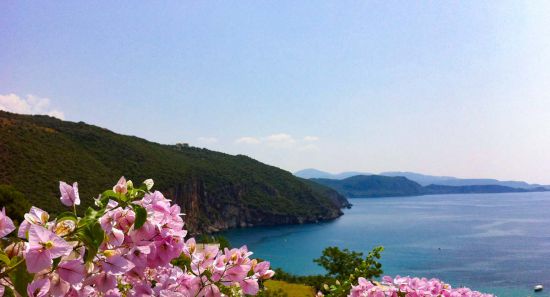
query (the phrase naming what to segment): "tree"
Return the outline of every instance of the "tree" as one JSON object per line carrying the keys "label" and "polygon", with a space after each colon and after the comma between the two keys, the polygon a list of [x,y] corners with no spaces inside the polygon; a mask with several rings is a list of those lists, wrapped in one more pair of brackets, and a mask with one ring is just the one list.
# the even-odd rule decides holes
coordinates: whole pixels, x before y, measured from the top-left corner
{"label": "tree", "polygon": [[363,253],[352,251],[345,249],[341,250],[337,247],[329,247],[324,249],[321,257],[313,260],[318,264],[327,270],[327,276],[332,277],[336,279],[335,283],[331,285],[325,285],[323,290],[326,296],[335,297],[347,296],[353,283],[354,285],[360,277],[367,279],[371,279],[380,276],[383,272],[381,268],[383,266],[378,262],[384,247],[378,246],[368,253],[368,254],[363,260]]}
{"label": "tree", "polygon": [[351,251],[347,249],[340,250],[338,247],[328,247],[324,249],[320,258],[314,259],[314,262],[325,268],[327,272],[327,276],[335,277],[337,279],[346,279],[349,275],[356,274],[359,267],[361,276],[361,277],[370,278],[380,276],[382,272],[381,265],[377,260],[380,259],[380,252],[383,251],[383,247],[376,247],[369,253],[365,259],[363,259],[363,253],[359,252]]}

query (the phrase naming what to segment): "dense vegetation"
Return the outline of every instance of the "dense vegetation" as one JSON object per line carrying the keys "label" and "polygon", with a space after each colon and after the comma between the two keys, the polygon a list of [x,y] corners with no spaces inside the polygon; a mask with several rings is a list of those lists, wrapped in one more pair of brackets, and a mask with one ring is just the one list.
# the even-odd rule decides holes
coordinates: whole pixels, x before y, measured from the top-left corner
{"label": "dense vegetation", "polygon": [[310,180],[316,183],[332,188],[347,197],[380,197],[403,196],[410,196],[436,194],[482,193],[504,193],[517,192],[546,191],[544,187],[539,187],[527,189],[521,188],[514,188],[506,186],[496,185],[480,185],[458,186],[434,185],[423,186],[418,183],[401,176],[363,175],[359,175],[339,180],[335,179],[314,178]]}
{"label": "dense vegetation", "polygon": [[341,208],[345,199],[337,195],[330,197],[323,192],[331,190],[311,186],[288,172],[259,162],[243,155],[234,156],[199,148],[158,144],[135,137],[116,134],[106,129],[86,124],[63,121],[47,116],[31,116],[14,114],[0,111],[0,184],[6,184],[25,195],[32,204],[54,213],[62,211],[59,203],[51,203],[59,197],[57,182],[62,179],[68,182],[78,181],[82,188],[81,197],[83,206],[91,205],[93,196],[123,175],[130,179],[140,181],[150,177],[157,181],[156,187],[181,206],[188,215],[185,220],[190,231],[201,232],[240,226],[307,222],[334,218],[342,214]]}
{"label": "dense vegetation", "polygon": [[30,209],[31,205],[23,194],[15,189],[14,187],[7,185],[0,185],[0,206],[5,208],[6,212],[10,214],[13,220],[17,223],[22,222],[24,215],[28,209]]}

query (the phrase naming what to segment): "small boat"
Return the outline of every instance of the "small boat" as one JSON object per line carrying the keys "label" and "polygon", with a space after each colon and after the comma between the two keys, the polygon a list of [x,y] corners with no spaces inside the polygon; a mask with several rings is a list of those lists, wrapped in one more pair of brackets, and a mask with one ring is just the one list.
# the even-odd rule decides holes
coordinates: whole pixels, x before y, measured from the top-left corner
{"label": "small boat", "polygon": [[544,286],[543,288],[543,285],[536,285],[535,287],[534,285],[534,290],[535,292],[539,292],[543,290]]}

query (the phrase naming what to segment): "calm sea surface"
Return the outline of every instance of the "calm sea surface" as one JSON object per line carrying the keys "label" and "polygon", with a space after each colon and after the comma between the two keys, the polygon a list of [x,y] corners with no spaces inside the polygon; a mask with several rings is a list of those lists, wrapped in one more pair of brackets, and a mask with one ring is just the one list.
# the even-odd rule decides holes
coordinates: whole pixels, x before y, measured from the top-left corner
{"label": "calm sea surface", "polygon": [[[478,290],[503,296],[550,296],[550,192],[534,193],[441,195],[383,198],[349,199],[355,205],[340,218],[327,223],[273,227],[261,227],[233,230],[223,233],[233,245],[246,245],[260,258],[269,259],[274,267],[279,267],[296,274],[324,273],[312,260],[320,255],[324,247],[333,246],[366,252],[376,245],[383,245],[385,249],[382,255],[384,274],[437,277],[455,286],[463,285]],[[546,293],[533,293],[532,286],[543,283]]]}

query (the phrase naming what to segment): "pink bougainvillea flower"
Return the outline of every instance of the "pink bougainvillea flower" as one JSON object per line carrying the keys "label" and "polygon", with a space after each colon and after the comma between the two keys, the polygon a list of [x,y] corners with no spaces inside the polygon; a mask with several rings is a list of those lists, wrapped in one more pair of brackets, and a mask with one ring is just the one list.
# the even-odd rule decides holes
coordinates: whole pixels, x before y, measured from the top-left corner
{"label": "pink bougainvillea flower", "polygon": [[18,230],[18,237],[23,238],[27,238],[27,233],[31,225],[36,225],[45,226],[48,222],[49,218],[49,214],[43,210],[39,208],[32,206],[29,212],[24,215],[25,220],[21,224]]}
{"label": "pink bougainvillea flower", "polygon": [[75,284],[80,283],[83,279],[85,275],[85,268],[84,264],[79,260],[71,260],[65,261],[60,263],[57,270],[58,273],[61,278],[71,284]]}
{"label": "pink bougainvillea flower", "polygon": [[233,282],[237,282],[245,278],[246,278],[247,274],[251,267],[248,265],[237,265],[227,269],[225,276],[224,274],[224,280],[227,280]]}
{"label": "pink bougainvillea flower", "polygon": [[[254,269],[253,269],[256,275],[259,279],[269,279],[273,277],[275,273],[274,271],[269,269],[270,267],[270,262],[268,261],[264,261],[254,265]],[[252,260],[255,261],[257,260]]]}
{"label": "pink bougainvillea flower", "polygon": [[102,267],[104,271],[109,272],[113,274],[121,274],[129,271],[135,267],[135,265],[123,256],[115,254],[111,256],[112,250],[108,250],[104,252],[107,256],[103,263],[102,262]]}
{"label": "pink bougainvillea flower", "polygon": [[217,297],[221,296],[221,294],[220,290],[216,285],[212,284],[211,284],[204,289],[204,296],[207,297]]}
{"label": "pink bougainvillea flower", "polygon": [[67,206],[80,205],[80,200],[78,190],[78,183],[74,182],[72,186],[62,181],[60,181],[59,187],[61,195],[60,199],[63,204]]}
{"label": "pink bougainvillea flower", "polygon": [[[172,203],[158,191],[145,193],[142,198],[122,196],[134,187],[123,176],[113,189],[118,194],[103,207],[103,203],[96,205],[100,208],[85,220],[49,220],[48,213],[34,206],[25,216],[18,233],[23,239],[17,244],[8,245],[5,251],[10,258],[20,256],[25,258],[28,272],[33,273],[34,280],[27,287],[29,296],[58,296],[73,297],[94,296],[115,297],[123,296],[134,297],[157,296],[170,297],[197,296],[204,297],[221,297],[227,286],[240,286],[244,294],[257,294],[259,289],[258,282],[273,275],[268,262],[258,262],[249,258],[251,254],[245,246],[238,249],[225,249],[221,251],[213,244],[199,249],[193,239],[184,240],[186,233],[180,207]],[[85,250],[89,250],[89,244],[79,233],[73,236],[77,228],[99,223],[104,233],[98,240],[97,253],[92,261],[84,262]],[[70,185],[60,181],[61,202],[67,206],[80,204],[77,184]],[[0,214],[0,234],[4,236],[15,229],[12,223],[3,210]],[[135,204],[145,208],[147,217],[143,225],[136,229]],[[436,284],[412,280],[409,285],[420,288],[441,291]],[[183,254],[189,261],[184,269],[173,265],[171,261]],[[0,281],[0,297],[3,292],[6,283]],[[55,260],[60,260],[53,270]],[[358,286],[358,293],[363,289]]]}
{"label": "pink bougainvillea flower", "polygon": [[90,284],[93,284],[97,290],[104,293],[116,287],[117,283],[117,281],[116,276],[105,272],[101,272],[101,273],[94,275],[90,280]]}
{"label": "pink bougainvillea flower", "polygon": [[259,285],[257,281],[257,280],[249,278],[243,280],[239,283],[244,294],[251,295],[255,295],[258,293],[259,289]]}
{"label": "pink bougainvillea flower", "polygon": [[108,239],[108,242],[111,246],[116,247],[121,246],[124,241],[125,236],[123,231],[113,227],[111,233],[107,235]]}
{"label": "pink bougainvillea flower", "polygon": [[122,176],[117,183],[113,188],[113,190],[115,193],[122,194],[126,194],[127,192],[127,182],[124,176]]}
{"label": "pink bougainvillea flower", "polygon": [[72,251],[72,246],[58,236],[43,227],[36,225],[31,225],[29,229],[29,243],[25,255],[27,270],[32,273],[35,273],[50,267],[52,264],[52,259],[67,255]]}
{"label": "pink bougainvillea flower", "polygon": [[1,212],[0,213],[0,238],[1,238],[7,235],[15,230],[15,226],[12,220],[7,216],[6,215],[5,211],[5,207],[3,207]]}
{"label": "pink bougainvillea flower", "polygon": [[71,285],[67,282],[65,280],[61,279],[59,275],[55,273],[51,273],[49,278],[50,280],[50,286],[49,295],[57,297],[58,296],[66,296],[66,295],[69,291],[71,287]]}
{"label": "pink bougainvillea flower", "polygon": [[357,286],[353,286],[348,296],[353,297],[360,297],[371,296],[375,297],[382,296],[401,296],[414,297],[418,296],[433,297],[438,296],[461,297],[493,297],[489,294],[485,294],[466,288],[453,289],[450,285],[444,283],[437,279],[417,278],[396,276],[395,278],[387,277],[383,277],[383,283],[372,282],[364,278],[359,278]]}
{"label": "pink bougainvillea flower", "polygon": [[117,227],[122,230],[126,232],[128,232],[131,227],[134,223],[135,219],[135,214],[133,210],[129,208],[122,209],[120,208],[118,209],[113,214],[113,218],[116,222]]}
{"label": "pink bougainvillea flower", "polygon": [[27,293],[29,297],[40,297],[47,296],[50,289],[50,280],[47,278],[43,278],[35,280],[27,286]]}

